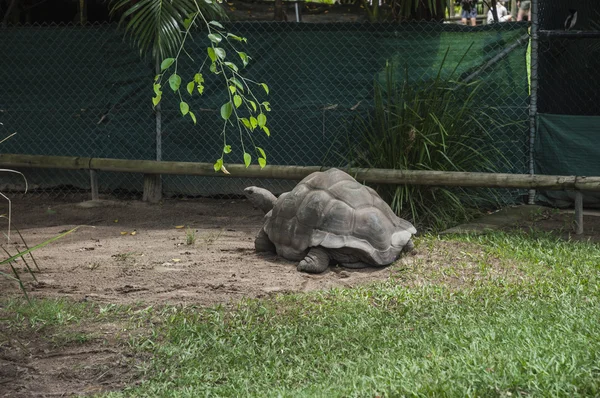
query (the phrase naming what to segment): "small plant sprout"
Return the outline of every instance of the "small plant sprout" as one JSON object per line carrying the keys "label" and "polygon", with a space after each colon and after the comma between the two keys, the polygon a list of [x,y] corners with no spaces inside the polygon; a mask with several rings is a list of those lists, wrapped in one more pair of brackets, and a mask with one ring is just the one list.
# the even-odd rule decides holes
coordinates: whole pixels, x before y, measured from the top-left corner
{"label": "small plant sprout", "polygon": [[223,230],[222,229],[217,232],[213,232],[209,233],[203,235],[202,238],[206,245],[209,245],[217,241],[223,234]]}
{"label": "small plant sprout", "polygon": [[196,230],[188,227],[186,229],[186,234],[185,241],[186,245],[190,246],[195,244],[196,240]]}

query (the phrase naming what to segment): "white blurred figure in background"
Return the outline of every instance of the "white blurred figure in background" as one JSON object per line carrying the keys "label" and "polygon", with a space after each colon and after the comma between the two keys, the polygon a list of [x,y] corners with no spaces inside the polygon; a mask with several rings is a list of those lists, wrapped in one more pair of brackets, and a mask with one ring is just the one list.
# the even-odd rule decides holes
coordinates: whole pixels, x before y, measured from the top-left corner
{"label": "white blurred figure in background", "polygon": [[[499,22],[508,22],[512,21],[512,15],[509,14],[507,9],[504,5],[504,1],[499,1],[496,3],[496,7],[498,19]],[[492,9],[491,8],[488,12],[487,17],[487,23],[490,24],[495,23]]]}

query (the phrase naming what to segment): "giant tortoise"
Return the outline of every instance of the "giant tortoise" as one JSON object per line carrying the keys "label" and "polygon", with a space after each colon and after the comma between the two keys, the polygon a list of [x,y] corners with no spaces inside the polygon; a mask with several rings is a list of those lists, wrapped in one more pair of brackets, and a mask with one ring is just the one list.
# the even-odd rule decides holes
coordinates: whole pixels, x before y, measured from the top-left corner
{"label": "giant tortoise", "polygon": [[255,247],[258,252],[271,251],[291,261],[298,261],[297,270],[312,273],[320,273],[326,270],[331,262],[350,268],[361,268],[373,266],[385,266],[397,260],[402,253],[410,251],[414,246],[411,238],[417,231],[411,223],[398,217],[373,189],[359,183],[348,174],[338,169],[333,168],[326,171],[312,173],[302,180],[292,191],[281,194],[278,198],[266,189],[255,187],[248,187],[244,191],[250,202],[265,212],[264,223],[255,241]]}

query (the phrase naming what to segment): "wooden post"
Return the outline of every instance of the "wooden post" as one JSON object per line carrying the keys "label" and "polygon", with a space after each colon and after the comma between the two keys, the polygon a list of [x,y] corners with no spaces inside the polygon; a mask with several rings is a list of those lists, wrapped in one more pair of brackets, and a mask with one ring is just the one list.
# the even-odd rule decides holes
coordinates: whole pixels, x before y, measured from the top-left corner
{"label": "wooden post", "polygon": [[96,170],[91,169],[90,172],[90,176],[91,196],[91,200],[99,200],[99,194],[98,179]]}
{"label": "wooden post", "polygon": [[583,234],[583,196],[581,191],[575,191],[575,234],[579,235]]}
{"label": "wooden post", "polygon": [[162,199],[162,180],[160,174],[144,174],[143,200],[144,202],[157,203]]}

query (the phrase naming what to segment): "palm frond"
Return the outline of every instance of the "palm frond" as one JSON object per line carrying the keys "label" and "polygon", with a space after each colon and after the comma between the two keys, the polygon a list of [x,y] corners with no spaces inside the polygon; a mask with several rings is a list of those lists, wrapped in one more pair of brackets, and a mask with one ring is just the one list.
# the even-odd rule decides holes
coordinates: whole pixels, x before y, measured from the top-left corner
{"label": "palm frond", "polygon": [[111,16],[116,16],[120,14],[119,25],[125,27],[126,33],[130,36],[142,55],[151,53],[153,59],[160,60],[174,56],[180,47],[184,31],[184,21],[193,13],[201,13],[207,21],[214,20],[223,20],[228,19],[223,9],[216,1],[208,2],[204,0],[141,0],[135,3],[130,0],[116,0],[111,3]]}

